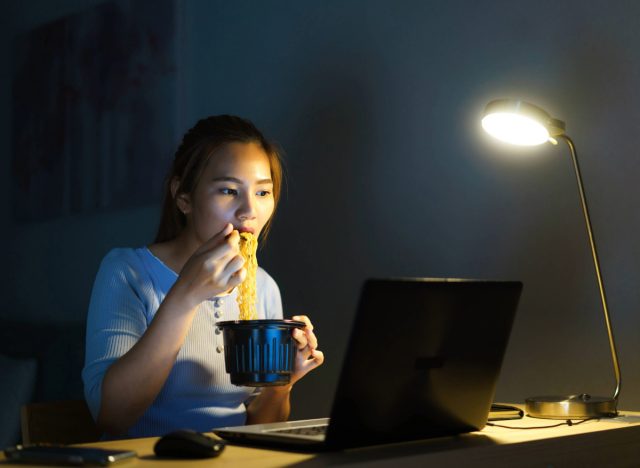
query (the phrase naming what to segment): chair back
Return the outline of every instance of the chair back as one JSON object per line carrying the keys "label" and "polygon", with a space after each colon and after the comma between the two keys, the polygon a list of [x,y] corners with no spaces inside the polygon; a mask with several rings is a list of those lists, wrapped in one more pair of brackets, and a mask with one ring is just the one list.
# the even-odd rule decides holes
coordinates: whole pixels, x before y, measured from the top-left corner
{"label": "chair back", "polygon": [[84,400],[68,400],[66,401],[36,402],[21,406],[21,418],[22,440],[23,444],[47,443],[56,444],[67,444],[100,441],[101,434],[94,421]]}

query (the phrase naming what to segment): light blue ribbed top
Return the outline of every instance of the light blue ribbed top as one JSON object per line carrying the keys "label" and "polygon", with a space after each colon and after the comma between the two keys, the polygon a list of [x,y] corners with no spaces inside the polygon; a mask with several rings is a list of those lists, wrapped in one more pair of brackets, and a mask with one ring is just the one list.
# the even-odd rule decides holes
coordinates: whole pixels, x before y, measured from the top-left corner
{"label": "light blue ribbed top", "polygon": [[[213,298],[199,305],[190,329],[172,370],[159,395],[143,415],[129,430],[127,435],[133,437],[158,436],[179,428],[188,428],[199,431],[208,431],[216,427],[242,425],[246,419],[246,409],[244,403],[254,392],[254,388],[233,386],[225,370],[222,334],[217,333],[215,322],[238,319],[239,312],[235,289],[231,294]],[[166,295],[177,279],[177,274],[158,259],[145,247],[135,249],[127,248],[114,249],[106,255],[101,264],[93,287],[87,319],[85,366],[82,373],[86,400],[95,420],[100,408],[102,381],[108,367],[131,348],[144,333]],[[257,318],[282,319],[282,302],[276,282],[260,267],[257,273]]]}

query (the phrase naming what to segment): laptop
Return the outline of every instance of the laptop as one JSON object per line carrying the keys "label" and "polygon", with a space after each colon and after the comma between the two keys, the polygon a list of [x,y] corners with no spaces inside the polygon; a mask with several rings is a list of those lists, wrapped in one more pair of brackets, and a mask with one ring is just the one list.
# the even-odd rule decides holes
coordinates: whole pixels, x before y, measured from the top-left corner
{"label": "laptop", "polygon": [[404,279],[368,279],[363,285],[329,418],[217,428],[212,431],[229,442],[298,450],[336,450],[454,435],[482,429],[486,424],[522,287],[521,282],[420,278]]}

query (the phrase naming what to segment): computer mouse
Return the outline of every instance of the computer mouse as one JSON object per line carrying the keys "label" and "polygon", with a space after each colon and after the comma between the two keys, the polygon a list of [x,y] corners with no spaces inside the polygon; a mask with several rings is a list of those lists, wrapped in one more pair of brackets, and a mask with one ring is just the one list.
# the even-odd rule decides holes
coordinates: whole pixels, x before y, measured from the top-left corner
{"label": "computer mouse", "polygon": [[212,438],[198,432],[190,430],[183,429],[171,432],[161,437],[156,443],[154,447],[155,454],[160,457],[183,458],[208,458],[218,456],[224,450],[226,443],[225,441]]}

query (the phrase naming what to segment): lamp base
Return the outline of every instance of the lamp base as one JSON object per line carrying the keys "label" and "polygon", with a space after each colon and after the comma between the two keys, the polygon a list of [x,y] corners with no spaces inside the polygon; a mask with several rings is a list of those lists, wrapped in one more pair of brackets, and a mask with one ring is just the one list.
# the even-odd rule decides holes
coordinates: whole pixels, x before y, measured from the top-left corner
{"label": "lamp base", "polygon": [[615,417],[617,414],[617,400],[611,398],[597,397],[591,396],[587,394],[577,394],[579,395],[557,396],[546,396],[527,398],[525,402],[526,413],[531,417],[549,419],[587,419],[592,418]]}

